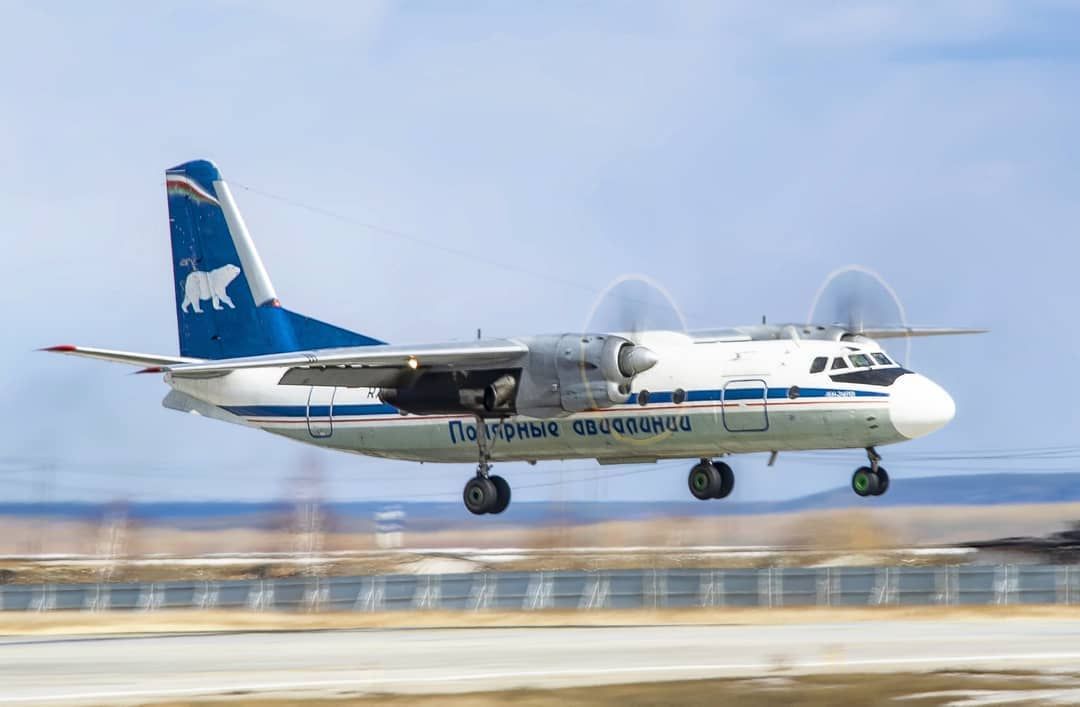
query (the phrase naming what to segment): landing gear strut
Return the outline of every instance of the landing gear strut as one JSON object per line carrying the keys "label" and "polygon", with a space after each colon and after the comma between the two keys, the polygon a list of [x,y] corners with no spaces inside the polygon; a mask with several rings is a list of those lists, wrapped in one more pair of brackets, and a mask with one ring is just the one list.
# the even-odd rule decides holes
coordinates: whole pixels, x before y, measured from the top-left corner
{"label": "landing gear strut", "polygon": [[868,447],[866,450],[870,466],[859,467],[854,473],[851,482],[854,492],[861,497],[874,496],[880,496],[888,490],[889,484],[889,476],[886,470],[880,466],[881,457],[873,447]]}
{"label": "landing gear strut", "polygon": [[688,480],[688,485],[691,492],[698,500],[721,499],[727,497],[731,492],[734,486],[735,480],[733,471],[726,463],[703,458],[691,468]]}
{"label": "landing gear strut", "polygon": [[491,464],[490,460],[491,456],[490,441],[487,437],[485,423],[482,417],[477,416],[476,431],[479,458],[476,476],[464,484],[463,499],[467,510],[476,515],[502,513],[509,506],[511,498],[511,487],[503,477],[490,474]]}

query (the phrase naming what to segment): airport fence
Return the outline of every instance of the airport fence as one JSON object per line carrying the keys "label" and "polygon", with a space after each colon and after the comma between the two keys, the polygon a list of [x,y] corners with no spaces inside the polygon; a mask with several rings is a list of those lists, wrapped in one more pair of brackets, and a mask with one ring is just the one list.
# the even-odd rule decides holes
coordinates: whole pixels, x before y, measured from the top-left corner
{"label": "airport fence", "polygon": [[0,585],[0,611],[149,611],[169,609],[232,609],[292,611],[497,610],[571,609],[576,610],[715,607],[872,606],[1056,604],[1080,604],[1080,565],[964,565],[960,566],[721,569],[647,569],[643,570],[496,572],[462,574],[305,577],[257,580],[35,585]]}

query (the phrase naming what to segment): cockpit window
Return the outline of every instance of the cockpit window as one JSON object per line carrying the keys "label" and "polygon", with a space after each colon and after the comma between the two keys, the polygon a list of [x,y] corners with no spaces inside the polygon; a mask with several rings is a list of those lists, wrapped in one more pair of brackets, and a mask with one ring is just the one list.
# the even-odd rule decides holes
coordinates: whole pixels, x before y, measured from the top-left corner
{"label": "cockpit window", "polygon": [[838,356],[833,362],[831,368],[833,370],[849,368],[844,359]]}
{"label": "cockpit window", "polygon": [[828,357],[816,357],[812,362],[810,368],[810,373],[812,374],[822,372],[825,368],[828,361]]}
{"label": "cockpit window", "polygon": [[893,363],[884,353],[876,352],[871,354],[876,363],[880,365],[893,365]]}
{"label": "cockpit window", "polygon": [[873,366],[871,358],[864,354],[853,354],[849,357],[853,366],[857,368]]}

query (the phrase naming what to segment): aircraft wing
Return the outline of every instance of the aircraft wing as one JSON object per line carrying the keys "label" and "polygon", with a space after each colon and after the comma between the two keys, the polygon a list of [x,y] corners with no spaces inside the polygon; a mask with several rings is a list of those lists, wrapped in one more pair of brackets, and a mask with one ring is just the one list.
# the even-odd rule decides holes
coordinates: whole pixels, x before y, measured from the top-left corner
{"label": "aircraft wing", "polygon": [[42,351],[58,353],[139,366],[162,366],[200,363],[202,359],[173,356],[150,354],[67,345],[59,345],[41,349]]}
{"label": "aircraft wing", "polygon": [[463,371],[491,369],[519,364],[529,351],[525,343],[504,339],[460,343],[413,345],[415,346],[379,345],[317,350],[189,363],[158,365],[146,368],[143,372],[169,372],[175,377],[212,377],[239,370],[266,368],[288,368],[279,382],[286,385],[307,385],[357,387],[390,386],[396,385],[418,371]]}
{"label": "aircraft wing", "polygon": [[987,333],[989,329],[972,328],[927,327],[885,327],[881,328],[865,328],[858,332],[860,335],[875,339],[904,338],[955,335],[980,334]]}
{"label": "aircraft wing", "polygon": [[839,340],[848,335],[856,335],[875,339],[886,339],[988,333],[988,329],[977,328],[872,326],[856,330],[840,324],[792,324],[762,324],[746,325],[728,329],[708,330],[691,332],[691,336],[699,343],[729,342],[771,340],[796,337],[810,339]]}

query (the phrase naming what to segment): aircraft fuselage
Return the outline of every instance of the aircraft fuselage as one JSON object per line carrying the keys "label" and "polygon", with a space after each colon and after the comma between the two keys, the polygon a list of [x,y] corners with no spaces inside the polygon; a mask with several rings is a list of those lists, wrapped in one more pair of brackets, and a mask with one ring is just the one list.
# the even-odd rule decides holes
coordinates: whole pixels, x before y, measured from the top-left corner
{"label": "aircraft fuselage", "polygon": [[[588,458],[611,462],[715,456],[751,452],[875,447],[921,436],[946,424],[955,412],[951,398],[934,383],[893,363],[856,368],[851,357],[884,354],[876,344],[787,339],[767,341],[705,341],[671,331],[642,334],[642,343],[658,353],[660,364],[636,378],[627,404],[542,420],[519,415],[487,419],[479,433],[476,418],[465,415],[411,415],[380,401],[378,388],[360,388],[278,385],[284,368],[243,370],[207,379],[165,378],[183,396],[169,407],[196,410],[182,403],[189,397],[210,406],[199,411],[314,445],[380,457],[429,462],[476,462],[478,433],[487,437],[492,461],[512,461]],[[811,373],[815,360],[826,359],[826,369]],[[848,366],[843,369],[831,368],[838,358]]]}

